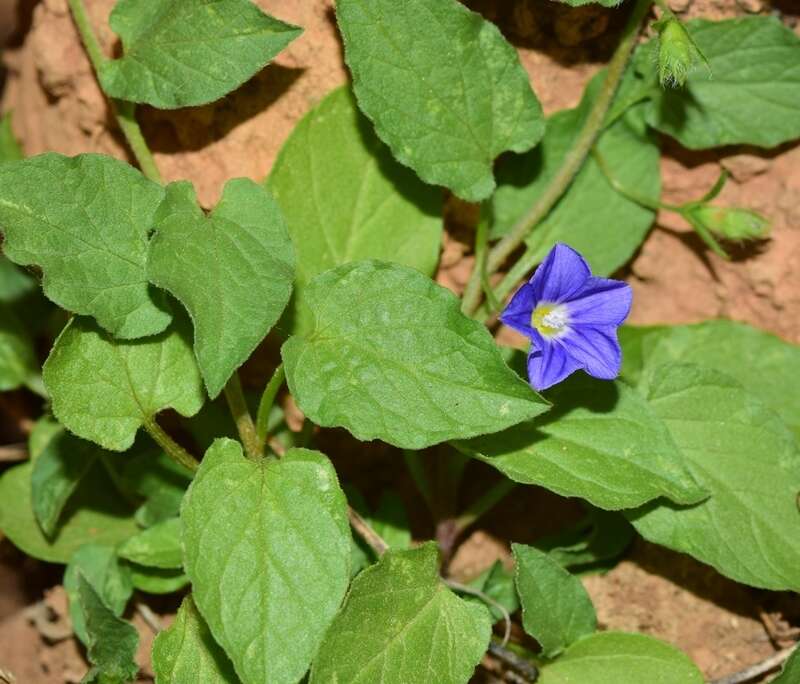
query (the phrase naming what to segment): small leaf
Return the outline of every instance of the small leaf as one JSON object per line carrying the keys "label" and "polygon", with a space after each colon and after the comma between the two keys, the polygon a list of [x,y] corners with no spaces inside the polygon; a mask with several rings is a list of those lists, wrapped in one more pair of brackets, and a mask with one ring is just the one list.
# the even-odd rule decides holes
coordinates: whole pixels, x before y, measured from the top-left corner
{"label": "small leaf", "polygon": [[390,548],[400,550],[410,548],[412,539],[407,514],[402,500],[395,492],[387,491],[381,497],[374,515],[370,517],[369,521],[373,529],[387,544]]}
{"label": "small leaf", "polygon": [[659,130],[677,139],[682,145],[691,149],[701,149],[738,144],[748,144],[771,148],[800,136],[800,38],[776,17],[757,16],[715,21],[696,19],[687,23],[686,28],[708,61],[708,66],[700,65],[690,72],[685,89],[657,90],[649,109],[648,122]]}
{"label": "small leaf", "polygon": [[364,261],[335,268],[317,277],[308,288],[306,302],[314,316],[314,327],[305,337],[293,336],[282,348],[289,387],[301,410],[314,422],[325,427],[343,426],[360,440],[380,439],[401,448],[420,449],[443,441],[497,431],[544,412],[548,404],[504,364],[495,342],[485,327],[461,314],[457,297],[413,269],[378,261]]}
{"label": "small leaf", "polygon": [[153,644],[152,659],[153,667],[156,674],[156,684],[194,684],[198,683],[229,684],[239,684],[239,680],[228,657],[222,649],[214,640],[208,627],[196,607],[191,595],[183,600],[173,623],[168,629],[159,633]]}
{"label": "small leaf", "polygon": [[120,557],[143,566],[167,569],[180,569],[182,565],[181,528],[180,519],[176,517],[158,523],[131,537],[120,546],[118,552]]}
{"label": "small leaf", "polygon": [[12,127],[12,117],[9,112],[4,115],[0,116],[0,163],[21,160],[24,155],[14,134]]}
{"label": "small leaf", "polygon": [[639,382],[644,369],[671,362],[693,363],[715,369],[731,376],[741,383],[747,391],[758,397],[782,418],[800,441],[800,383],[794,382],[794,378],[800,377],[800,348],[773,335],[745,324],[723,320],[716,320],[692,325],[643,327],[623,326],[620,330],[620,341],[624,349],[622,374],[625,379],[634,384]]}
{"label": "small leaf", "polygon": [[78,549],[71,558],[64,574],[63,585],[69,599],[69,612],[74,632],[83,643],[88,645],[89,641],[83,607],[80,601],[79,590],[79,577],[83,577],[92,587],[102,602],[117,617],[121,616],[133,591],[133,587],[130,569],[127,565],[120,563],[113,547],[95,544],[86,544]]}
{"label": "small leaf", "polygon": [[648,540],[691,555],[713,566],[721,573],[739,582],[775,590],[800,590],[800,548],[786,541],[796,536],[800,523],[797,494],[800,490],[800,453],[790,430],[760,400],[743,389],[733,378],[717,371],[690,364],[670,364],[656,367],[641,388],[653,409],[665,423],[687,459],[697,481],[712,494],[708,499],[693,507],[680,507],[660,500],[628,514],[636,529]]}
{"label": "small leaf", "polygon": [[[376,136],[369,122],[359,111],[349,87],[342,87],[330,93],[299,122],[282,148],[267,183],[284,212],[297,253],[297,273],[296,294],[301,297],[313,277],[333,267],[359,259],[380,258],[409,266],[431,276],[437,265],[442,234],[441,191],[424,184],[410,171],[395,161],[387,148]],[[307,329],[311,323],[310,315],[294,321],[293,332]],[[296,302],[291,313],[298,317],[308,311]]]}
{"label": "small leaf", "polygon": [[49,441],[34,463],[31,479],[31,499],[36,518],[46,536],[50,537],[55,533],[60,516],[67,502],[103,451],[95,445],[75,437],[65,431],[61,431]]}
{"label": "small leaf", "polygon": [[293,448],[279,461],[272,458],[257,462],[244,458],[240,443],[220,438],[209,449],[185,498],[181,513],[186,571],[192,581],[195,601],[215,638],[233,661],[237,673],[245,684],[296,682],[307,669],[344,596],[348,584],[351,539],[345,501],[331,463],[319,452]]}
{"label": "small leaf", "polygon": [[576,568],[580,575],[604,570],[624,553],[636,536],[634,529],[622,513],[593,508],[584,519],[565,531],[549,537],[537,539],[535,546],[564,568]]}
{"label": "small leaf", "polygon": [[189,583],[189,579],[182,570],[152,568],[130,563],[131,574],[134,587],[138,590],[147,593],[156,595],[171,594],[185,588]]}
{"label": "small leaf", "polygon": [[167,188],[168,199],[159,211],[155,234],[150,245],[148,276],[151,282],[167,290],[182,302],[188,310],[194,323],[194,350],[210,396],[216,397],[234,372],[251,354],[278,319],[289,300],[294,273],[294,256],[291,242],[280,209],[266,190],[248,179],[233,179],[226,184],[220,201],[208,218],[198,206],[191,185],[185,182],[173,184]]}
{"label": "small leaf", "polygon": [[148,528],[179,515],[180,508],[183,496],[183,492],[177,492],[171,489],[163,489],[158,491],[150,497],[136,510],[135,517],[136,521],[141,527]]}
{"label": "small leaf", "polygon": [[19,303],[38,289],[38,285],[33,277],[18,267],[0,253],[0,303],[12,305]]}
{"label": "small leaf", "polygon": [[794,684],[800,680],[800,648],[796,648],[784,665],[779,676],[772,681],[772,684]]}
{"label": "small leaf", "polygon": [[11,308],[0,302],[0,391],[8,391],[16,389],[34,380],[39,372],[39,365],[36,358],[31,338],[22,323]]}
{"label": "small leaf", "polygon": [[683,652],[668,644],[643,634],[631,634],[619,632],[599,632],[576,642],[558,659],[542,668],[537,684],[558,684],[591,682],[591,684],[642,684],[646,683],[671,684],[703,684],[704,680],[701,673],[694,664]]}
{"label": "small leaf", "polygon": [[596,614],[590,598],[580,581],[546,554],[532,547],[513,543],[512,549],[516,563],[515,581],[522,608],[523,624],[526,632],[535,638],[541,644],[543,656],[553,657],[582,637],[593,633],[597,626]]}
{"label": "small leaf", "polygon": [[150,0],[144,4],[139,0],[118,0],[110,17],[111,28],[120,36],[125,51],[122,58],[104,63],[99,74],[104,91],[112,97],[148,104],[163,109],[202,105],[218,100],[250,79],[303,31],[299,28],[282,22],[262,12],[251,0]]}
{"label": "small leaf", "polygon": [[[586,257],[596,275],[609,275],[629,260],[646,235],[654,220],[654,211],[619,193],[609,182],[594,156],[589,156],[562,198],[529,236],[528,245],[542,260],[557,241],[569,244]],[[533,206],[553,180],[586,120],[606,75],[601,72],[591,80],[578,107],[557,112],[548,119],[547,128],[542,144],[524,155],[507,155],[499,161],[497,175],[499,187],[488,203],[492,237],[499,237],[508,233],[516,222]],[[617,182],[633,190],[648,202],[659,202],[660,195],[659,147],[653,135],[646,129],[643,107],[635,107],[620,117],[600,135],[594,153],[600,156]],[[598,239],[598,226],[613,226],[613,238]]]}
{"label": "small leaf", "polygon": [[0,478],[0,529],[11,542],[27,554],[41,560],[57,563],[67,563],[78,548],[89,542],[113,546],[137,532],[131,509],[118,494],[114,485],[102,467],[95,466],[83,479],[62,512],[60,524],[52,538],[45,537],[33,513],[31,498],[31,474],[34,464],[29,462],[9,469]]}
{"label": "small leaf", "polygon": [[596,380],[584,375],[575,375],[548,393],[555,406],[551,413],[498,434],[458,443],[459,449],[491,465],[516,482],[539,485],[567,497],[578,496],[603,509],[616,510],[632,507],[662,496],[683,503],[695,503],[707,495],[694,479],[684,458],[663,423],[638,393],[622,383]]}
{"label": "small leaf", "polygon": [[87,656],[93,667],[83,680],[84,684],[126,684],[136,679],[139,667],[134,660],[139,641],[138,633],[133,625],[117,617],[112,610],[107,607],[84,576],[78,571],[78,596],[85,619],[86,632],[88,637]]}
{"label": "small leaf", "polygon": [[125,451],[133,444],[138,429],[152,420],[161,409],[172,408],[185,417],[193,415],[202,407],[204,399],[201,379],[188,341],[183,322],[178,320],[166,331],[157,336],[129,342],[115,340],[98,328],[90,319],[77,317],[72,319],[56,341],[44,366],[43,375],[45,384],[52,399],[53,413],[67,429],[110,450]]}
{"label": "small leaf", "polygon": [[488,646],[491,628],[487,610],[481,605],[458,598],[442,582],[438,572],[438,551],[432,542],[407,551],[389,551],[374,565],[366,569],[355,578],[343,607],[328,631],[312,668],[310,684],[334,682],[381,682],[385,684],[407,684],[413,682],[435,682],[439,684],[461,684],[468,681]]}
{"label": "small leaf", "polygon": [[353,76],[353,86],[360,108],[374,123],[378,136],[388,144],[398,161],[412,168],[427,183],[445,185],[462,199],[475,202],[487,198],[495,188],[491,165],[500,153],[507,150],[522,152],[537,144],[545,131],[542,110],[514,48],[503,37],[497,28],[455,0],[407,0],[400,5],[392,0],[339,0],[336,5],[337,21],[344,40],[346,60]]}
{"label": "small leaf", "polygon": [[127,164],[103,155],[88,154],[71,158],[51,153],[0,166],[0,228],[5,236],[3,251],[16,264],[39,266],[43,272],[42,286],[46,295],[63,309],[95,317],[102,327],[117,337],[129,339],[160,333],[171,320],[164,299],[151,291],[146,279],[147,235],[165,190]]}

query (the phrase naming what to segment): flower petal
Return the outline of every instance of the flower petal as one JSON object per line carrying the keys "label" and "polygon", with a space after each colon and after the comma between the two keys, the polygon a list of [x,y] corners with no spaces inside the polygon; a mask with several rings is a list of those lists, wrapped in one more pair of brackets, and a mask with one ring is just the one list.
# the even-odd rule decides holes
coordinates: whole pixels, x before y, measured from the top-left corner
{"label": "flower petal", "polygon": [[536,304],[533,287],[528,283],[524,283],[513,296],[499,318],[506,325],[526,336],[530,338],[534,333],[531,323],[531,318],[533,310]]}
{"label": "flower petal", "polygon": [[557,243],[537,269],[530,281],[536,302],[542,301],[554,303],[559,303],[567,301],[583,286],[591,275],[591,271],[588,264],[580,254],[570,247],[561,243]]}
{"label": "flower petal", "polygon": [[593,327],[589,326],[581,326],[570,329],[569,333],[558,340],[572,359],[591,376],[601,379],[615,379],[619,374],[621,362],[621,351],[616,334],[616,327],[612,326]]}
{"label": "flower petal", "polygon": [[529,381],[533,388],[540,391],[548,388],[562,381],[582,366],[570,356],[562,345],[556,342],[543,341],[538,349],[532,346],[528,356],[527,364]]}
{"label": "flower petal", "polygon": [[632,290],[628,284],[621,281],[595,277],[590,277],[579,291],[575,293],[568,303],[568,312],[571,325],[585,325],[598,326],[621,325],[627,317],[630,311],[632,300]]}

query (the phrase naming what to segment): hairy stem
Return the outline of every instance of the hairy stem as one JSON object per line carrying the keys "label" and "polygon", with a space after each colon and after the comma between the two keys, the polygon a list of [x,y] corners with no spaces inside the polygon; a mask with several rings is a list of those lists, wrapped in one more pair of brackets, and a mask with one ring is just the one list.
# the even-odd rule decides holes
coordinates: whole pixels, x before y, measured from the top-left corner
{"label": "hairy stem", "polygon": [[142,425],[153,439],[166,453],[173,460],[191,471],[196,471],[199,466],[199,461],[169,436],[156,421],[155,418],[151,418]]}
{"label": "hairy stem", "polygon": [[263,392],[258,409],[256,423],[256,428],[257,438],[260,445],[264,445],[267,441],[268,437],[268,426],[270,413],[278,393],[285,380],[285,370],[282,362],[275,370]]}
{"label": "hairy stem", "polygon": [[389,548],[387,543],[379,536],[357,511],[348,505],[348,517],[352,528],[370,547],[378,557],[382,556]]}
{"label": "hairy stem", "polygon": [[227,403],[236,425],[239,435],[248,457],[252,459],[260,459],[263,455],[263,443],[258,438],[256,428],[249,411],[238,374],[235,371],[223,389]]}
{"label": "hairy stem", "polygon": [[[161,183],[162,179],[151,152],[144,139],[135,115],[136,104],[109,98],[110,106],[119,126],[123,133],[133,154],[137,161],[143,174],[151,180]],[[90,20],[83,0],[68,0],[71,13],[85,49],[98,79],[102,66],[107,60],[98,41]]]}
{"label": "hairy stem", "polygon": [[[489,251],[486,266],[487,276],[495,273],[515,250],[522,244],[535,226],[545,218],[568,188],[583,165],[598,135],[603,128],[604,121],[639,35],[641,25],[651,6],[653,0],[637,0],[625,27],[619,44],[607,67],[607,74],[602,87],[591,109],[584,125],[562,162],[561,166],[547,187],[531,208],[518,220],[509,233]],[[470,316],[476,311],[480,302],[481,276],[480,271],[475,269],[463,297],[462,310]]]}

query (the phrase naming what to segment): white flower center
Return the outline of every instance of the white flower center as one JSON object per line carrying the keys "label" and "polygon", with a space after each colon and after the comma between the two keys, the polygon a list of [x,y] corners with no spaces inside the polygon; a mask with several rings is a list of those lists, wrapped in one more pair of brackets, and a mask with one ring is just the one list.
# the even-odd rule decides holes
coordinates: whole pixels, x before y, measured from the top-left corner
{"label": "white flower center", "polygon": [[546,337],[555,337],[566,332],[569,322],[569,318],[567,308],[564,304],[559,304],[540,302],[531,314],[531,325],[542,335]]}

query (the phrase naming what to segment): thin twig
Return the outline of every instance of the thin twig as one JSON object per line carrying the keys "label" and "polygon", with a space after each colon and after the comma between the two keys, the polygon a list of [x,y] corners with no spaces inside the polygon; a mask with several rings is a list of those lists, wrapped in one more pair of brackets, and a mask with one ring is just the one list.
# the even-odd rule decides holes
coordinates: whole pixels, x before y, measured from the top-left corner
{"label": "thin twig", "polygon": [[357,511],[348,505],[348,515],[351,527],[372,549],[378,557],[382,556],[389,548],[388,544],[378,535]]}
{"label": "thin twig", "polygon": [[[135,116],[136,105],[130,102],[108,98],[113,113],[143,174],[148,178],[158,183],[162,183],[161,175],[155,163],[152,153],[147,145]],[[103,65],[107,61],[92,26],[83,0],[68,0],[72,16],[81,38],[82,42],[98,79]]]}
{"label": "thin twig", "polygon": [[743,684],[779,668],[792,654],[796,647],[793,646],[777,652],[761,662],[737,672],[712,681],[710,684]]}
{"label": "thin twig", "polygon": [[224,393],[228,406],[237,428],[242,443],[249,458],[258,459],[263,456],[263,443],[258,439],[256,428],[249,411],[238,374],[235,371],[224,387]]}
{"label": "thin twig", "polygon": [[496,641],[491,640],[488,649],[489,653],[519,674],[528,682],[536,682],[539,674],[538,668],[534,664],[518,655]]}
{"label": "thin twig", "polygon": [[[626,68],[641,29],[642,22],[650,9],[653,0],[637,0],[623,32],[620,42],[608,65],[606,77],[581,130],[552,180],[533,206],[520,218],[507,235],[490,250],[486,266],[487,276],[495,273],[512,253],[523,243],[535,226],[545,218],[568,188],[583,165],[589,152],[603,128],[604,121]],[[480,269],[475,269],[463,295],[462,310],[469,315],[475,312],[480,302],[481,278]]]}
{"label": "thin twig", "polygon": [[455,591],[471,595],[478,598],[488,605],[497,609],[502,615],[504,622],[504,633],[501,645],[503,647],[507,646],[511,633],[511,619],[510,615],[504,606],[484,592],[450,579],[445,579],[445,584]]}
{"label": "thin twig", "polygon": [[135,609],[139,614],[150,629],[156,634],[163,630],[163,626],[158,617],[147,605],[141,602],[136,602]]}
{"label": "thin twig", "polygon": [[27,446],[23,443],[18,443],[16,444],[12,444],[0,446],[0,462],[16,462],[26,460],[28,457]]}

